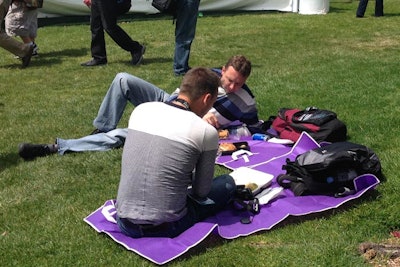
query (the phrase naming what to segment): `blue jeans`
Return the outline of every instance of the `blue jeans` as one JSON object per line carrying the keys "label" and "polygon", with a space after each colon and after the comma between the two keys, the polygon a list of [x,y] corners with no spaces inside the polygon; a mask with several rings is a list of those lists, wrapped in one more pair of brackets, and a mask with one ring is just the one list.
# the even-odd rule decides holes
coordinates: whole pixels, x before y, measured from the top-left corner
{"label": "blue jeans", "polygon": [[119,148],[123,146],[127,135],[128,130],[127,128],[123,129],[119,128],[120,129],[115,129],[106,133],[102,133],[91,135],[76,139],[67,139],[57,138],[56,142],[59,148],[58,152],[61,156],[66,152],[70,152],[99,151],[105,151],[116,148]]}
{"label": "blue jeans", "polygon": [[96,128],[105,132],[115,129],[121,118],[128,101],[135,106],[147,102],[165,102],[171,96],[163,90],[148,82],[135,76],[125,73],[118,73],[113,80],[107,93],[99,109],[97,117],[94,119],[93,124]]}
{"label": "blue jeans", "polygon": [[117,215],[117,222],[121,231],[126,235],[134,238],[147,237],[168,237],[172,238],[177,236],[188,229],[196,223],[201,221],[215,214],[226,206],[233,198],[236,187],[234,180],[229,174],[216,177],[213,181],[212,186],[208,198],[212,200],[213,204],[201,204],[197,202],[189,197],[187,199],[187,214],[179,220],[174,222],[165,223],[158,226],[137,225],[124,218],[119,218]]}
{"label": "blue jeans", "polygon": [[162,102],[169,100],[170,94],[150,83],[135,76],[125,73],[118,73],[115,77],[99,109],[98,114],[93,123],[96,128],[102,130],[104,133],[95,134],[76,139],[67,139],[57,138],[56,142],[59,147],[58,153],[61,155],[68,151],[76,152],[91,151],[105,151],[123,146],[127,135],[127,129],[116,128],[122,116],[128,101],[136,106],[142,103],[155,101]]}
{"label": "blue jeans", "polygon": [[175,43],[174,60],[173,67],[174,73],[178,75],[186,73],[189,69],[189,57],[190,53],[191,45],[194,39],[195,35],[200,0],[178,0],[177,3],[178,9],[176,21],[175,34]]}

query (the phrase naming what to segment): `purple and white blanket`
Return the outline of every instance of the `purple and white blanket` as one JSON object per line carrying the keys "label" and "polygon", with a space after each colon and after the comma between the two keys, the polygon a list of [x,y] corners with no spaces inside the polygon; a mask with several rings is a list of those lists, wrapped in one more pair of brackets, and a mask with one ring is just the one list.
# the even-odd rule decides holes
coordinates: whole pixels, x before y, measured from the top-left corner
{"label": "purple and white blanket", "polygon": [[[206,220],[196,224],[176,238],[146,238],[134,239],[126,236],[121,233],[115,221],[115,212],[114,200],[109,200],[83,220],[98,232],[107,234],[116,242],[128,249],[157,264],[164,264],[180,256],[198,244],[214,231],[224,238],[231,239],[252,234],[259,231],[270,229],[290,216],[300,216],[336,208],[349,201],[358,198],[366,192],[379,184],[379,180],[374,176],[369,174],[357,177],[355,181],[356,194],[340,198],[325,196],[309,196],[295,197],[290,190],[284,190],[279,197],[267,204],[262,206],[259,214],[253,217],[251,224],[244,224],[239,221],[249,214],[229,208]],[[232,170],[244,166],[275,175],[271,187],[277,187],[275,179],[278,174],[282,173],[282,166],[287,158],[293,159],[298,155],[319,146],[308,134],[303,133],[298,141],[293,147],[256,140],[246,140],[250,145],[251,155],[245,154],[246,158],[239,155],[237,159],[233,159],[230,155],[217,158],[216,163]]]}

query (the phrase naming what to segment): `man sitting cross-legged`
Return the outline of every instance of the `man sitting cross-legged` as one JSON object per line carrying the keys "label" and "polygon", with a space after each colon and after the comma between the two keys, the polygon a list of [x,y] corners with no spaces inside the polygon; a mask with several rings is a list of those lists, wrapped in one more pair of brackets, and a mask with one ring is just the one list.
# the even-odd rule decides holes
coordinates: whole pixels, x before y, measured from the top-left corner
{"label": "man sitting cross-legged", "polygon": [[215,73],[206,68],[194,68],[187,72],[183,78],[178,96],[173,100],[164,103],[160,102],[145,103],[135,108],[130,117],[127,136],[122,155],[121,174],[116,203],[118,227],[126,235],[134,238],[147,237],[176,237],[196,223],[214,214],[225,207],[233,198],[236,187],[234,180],[230,175],[224,175],[214,178],[214,164],[218,147],[218,138],[217,129],[201,119],[212,106],[217,97],[219,78]]}

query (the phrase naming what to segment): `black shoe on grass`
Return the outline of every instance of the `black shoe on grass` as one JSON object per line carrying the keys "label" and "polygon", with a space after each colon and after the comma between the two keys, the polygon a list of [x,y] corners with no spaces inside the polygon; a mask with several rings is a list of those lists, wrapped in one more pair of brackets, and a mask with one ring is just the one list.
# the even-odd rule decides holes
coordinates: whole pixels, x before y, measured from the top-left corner
{"label": "black shoe on grass", "polygon": [[36,158],[37,157],[43,157],[52,154],[57,153],[58,149],[57,145],[55,144],[39,144],[21,143],[19,146],[19,156],[25,159],[26,160],[32,160]]}
{"label": "black shoe on grass", "polygon": [[101,130],[96,128],[97,129],[95,129],[89,134],[91,135],[100,134],[98,133],[103,133],[105,132]]}
{"label": "black shoe on grass", "polygon": [[25,68],[30,64],[31,58],[32,57],[34,48],[33,45],[31,45],[28,52],[25,56],[21,58],[22,64],[22,68]]}
{"label": "black shoe on grass", "polygon": [[134,65],[138,65],[142,62],[144,53],[145,53],[146,49],[147,48],[143,45],[141,45],[141,48],[137,51],[131,53],[132,58],[131,60],[131,64]]}

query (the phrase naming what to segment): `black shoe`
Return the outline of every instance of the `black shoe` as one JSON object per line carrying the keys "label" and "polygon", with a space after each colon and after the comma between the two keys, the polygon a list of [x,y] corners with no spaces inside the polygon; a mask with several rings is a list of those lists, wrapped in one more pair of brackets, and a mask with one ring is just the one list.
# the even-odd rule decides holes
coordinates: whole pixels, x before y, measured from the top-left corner
{"label": "black shoe", "polygon": [[43,157],[52,154],[56,153],[58,150],[58,148],[56,144],[35,144],[23,143],[19,145],[19,156],[25,159],[26,160],[31,160],[37,157]]}
{"label": "black shoe", "polygon": [[140,50],[135,52],[131,52],[132,59],[131,62],[132,65],[138,65],[142,62],[144,53],[145,53],[146,47],[143,45],[141,45],[141,49]]}
{"label": "black shoe", "polygon": [[107,60],[105,59],[101,60],[91,59],[92,60],[82,63],[81,62],[81,66],[91,67],[92,66],[104,65],[107,64]]}
{"label": "black shoe", "polygon": [[180,76],[184,76],[191,68],[190,66],[187,70],[179,72],[174,72],[175,76],[178,76],[176,77]]}
{"label": "black shoe", "polygon": [[27,54],[25,54],[27,55],[21,58],[22,62],[22,66],[23,68],[27,67],[30,63],[34,48],[34,47],[35,46],[31,45],[29,50]]}
{"label": "black shoe", "polygon": [[39,49],[36,43],[33,43],[33,49],[32,56],[35,57],[39,55],[38,52]]}
{"label": "black shoe", "polygon": [[100,133],[104,133],[104,131],[100,130],[96,128],[97,129],[95,129],[89,134],[92,135],[99,134]]}

